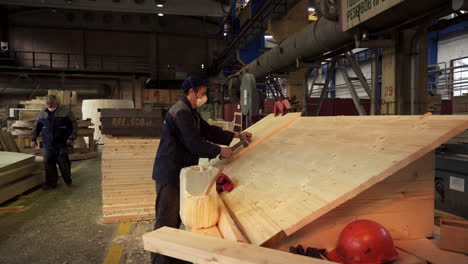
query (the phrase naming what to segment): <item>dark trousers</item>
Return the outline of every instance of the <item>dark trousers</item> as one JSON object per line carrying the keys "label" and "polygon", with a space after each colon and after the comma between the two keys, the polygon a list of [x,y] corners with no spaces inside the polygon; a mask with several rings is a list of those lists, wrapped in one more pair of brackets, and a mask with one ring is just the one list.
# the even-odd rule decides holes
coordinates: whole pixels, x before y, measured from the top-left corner
{"label": "dark trousers", "polygon": [[43,149],[43,159],[45,168],[46,178],[46,183],[48,186],[55,187],[57,184],[58,178],[58,174],[56,166],[58,164],[60,171],[65,183],[69,184],[72,183],[71,174],[71,163],[68,156],[68,148],[60,148],[58,149]]}
{"label": "dark trousers", "polygon": [[[181,221],[179,213],[180,205],[180,193],[179,186],[170,184],[163,184],[165,185],[156,184],[156,192],[157,194],[155,208],[156,216],[156,220],[154,228],[155,230],[162,227],[166,226],[178,229],[181,225]],[[187,262],[176,259],[159,254],[151,253],[151,264],[170,264],[187,263]]]}

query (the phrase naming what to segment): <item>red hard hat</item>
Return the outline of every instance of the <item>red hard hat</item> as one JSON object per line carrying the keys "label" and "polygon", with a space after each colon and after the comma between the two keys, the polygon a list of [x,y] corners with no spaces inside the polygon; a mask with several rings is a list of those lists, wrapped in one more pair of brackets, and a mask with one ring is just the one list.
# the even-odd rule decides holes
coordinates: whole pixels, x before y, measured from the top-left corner
{"label": "red hard hat", "polygon": [[397,260],[398,254],[395,249],[392,237],[389,233],[382,225],[370,220],[356,220],[345,227],[339,236],[336,249],[335,249],[328,254],[328,258],[332,261],[347,264],[380,264]]}

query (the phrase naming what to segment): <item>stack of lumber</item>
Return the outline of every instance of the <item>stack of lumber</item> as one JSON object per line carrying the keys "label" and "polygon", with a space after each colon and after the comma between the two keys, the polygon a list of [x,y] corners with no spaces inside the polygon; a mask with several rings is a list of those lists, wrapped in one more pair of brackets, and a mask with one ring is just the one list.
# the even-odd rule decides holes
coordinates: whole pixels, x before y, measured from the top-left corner
{"label": "stack of lumber", "polygon": [[[57,96],[58,103],[65,106],[69,107],[76,119],[82,119],[81,104],[78,104],[77,96],[76,92],[69,91],[49,90],[47,94],[53,94]],[[44,97],[36,97],[35,99],[24,101],[20,101],[19,104],[24,105],[25,109],[18,109],[19,113],[19,120],[36,120],[39,112],[46,107],[46,103]]]}
{"label": "stack of lumber", "polygon": [[[77,120],[77,138],[74,147],[71,151],[70,156],[70,160],[81,160],[96,157],[97,155],[97,150],[93,135],[94,131],[93,124],[89,119],[87,120]],[[12,132],[12,134],[18,138],[18,143],[19,151],[23,153],[38,154],[42,154],[42,149],[40,148],[33,149],[29,147],[30,143],[30,139],[32,135],[32,129],[34,125],[35,121],[31,120],[20,120],[14,122],[10,128]],[[38,141],[40,147],[41,143],[41,139],[39,136]],[[84,139],[87,138],[87,144]]]}
{"label": "stack of lumber", "polygon": [[35,161],[35,156],[21,153],[0,151],[0,204],[42,183],[43,181],[43,172],[39,163]]}
{"label": "stack of lumber", "polygon": [[440,114],[442,101],[441,99],[441,95],[429,95],[427,96],[426,107],[426,112],[430,112],[434,114]]}
{"label": "stack of lumber", "polygon": [[234,126],[235,126],[234,122],[227,121],[221,120],[216,120],[208,119],[207,123],[208,122],[211,125],[217,126],[224,130],[225,130],[229,131],[234,132]]}
{"label": "stack of lumber", "polygon": [[0,121],[4,120],[9,116],[8,109],[7,107],[0,107]]}
{"label": "stack of lumber", "polygon": [[182,90],[160,89],[144,89],[143,92],[143,102],[147,104],[168,104],[170,105],[176,103],[181,99],[184,94]]}
{"label": "stack of lumber", "polygon": [[105,141],[102,153],[102,184],[103,206],[103,223],[112,223],[134,221],[150,220],[155,218],[155,200],[156,194],[155,187],[155,183],[152,179],[152,173],[154,160],[159,143],[159,139],[153,138],[107,137]]}
{"label": "stack of lumber", "polygon": [[468,95],[463,95],[465,96],[456,96],[452,97],[453,109],[453,113],[456,114],[468,115]]}
{"label": "stack of lumber", "polygon": [[16,143],[14,138],[11,133],[6,130],[6,128],[2,128],[1,130],[0,128],[0,149],[4,151],[13,152],[19,152],[19,149]]}

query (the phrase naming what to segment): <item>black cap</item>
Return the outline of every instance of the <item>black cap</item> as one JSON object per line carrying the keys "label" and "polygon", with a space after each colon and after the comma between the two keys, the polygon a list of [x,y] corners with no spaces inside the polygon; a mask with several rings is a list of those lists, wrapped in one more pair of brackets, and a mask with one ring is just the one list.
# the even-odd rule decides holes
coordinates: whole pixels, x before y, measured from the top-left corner
{"label": "black cap", "polygon": [[199,78],[190,76],[185,79],[182,85],[182,88],[186,94],[191,88],[194,88],[202,86],[207,86],[207,83],[203,80]]}

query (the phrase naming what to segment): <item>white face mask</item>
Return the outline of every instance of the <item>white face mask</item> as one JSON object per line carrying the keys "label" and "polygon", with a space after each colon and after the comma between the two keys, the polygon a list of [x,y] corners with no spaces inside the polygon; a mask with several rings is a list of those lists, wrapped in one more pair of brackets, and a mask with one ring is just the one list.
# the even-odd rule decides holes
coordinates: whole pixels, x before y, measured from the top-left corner
{"label": "white face mask", "polygon": [[202,98],[198,98],[197,101],[196,105],[197,105],[198,108],[202,106],[206,103],[208,99],[206,95],[205,94]]}
{"label": "white face mask", "polygon": [[48,108],[48,110],[52,112],[56,110],[58,108],[56,107],[54,108]]}

